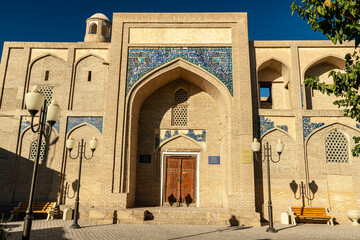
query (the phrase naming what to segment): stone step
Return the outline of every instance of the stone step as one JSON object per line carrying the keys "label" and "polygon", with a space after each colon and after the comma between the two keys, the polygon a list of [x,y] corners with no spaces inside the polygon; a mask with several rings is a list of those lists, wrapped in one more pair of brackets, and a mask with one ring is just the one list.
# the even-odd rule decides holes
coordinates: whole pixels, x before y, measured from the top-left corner
{"label": "stone step", "polygon": [[182,219],[186,220],[184,219],[191,220],[191,219],[198,220],[206,220],[208,219],[207,216],[202,216],[186,215],[167,215],[163,214],[165,215],[153,215],[154,219]]}
{"label": "stone step", "polygon": [[145,224],[150,224],[169,225],[217,225],[226,226],[228,225],[227,221],[217,221],[199,220],[192,220],[174,219],[159,219],[157,220],[153,219],[155,220],[150,220],[142,222]]}

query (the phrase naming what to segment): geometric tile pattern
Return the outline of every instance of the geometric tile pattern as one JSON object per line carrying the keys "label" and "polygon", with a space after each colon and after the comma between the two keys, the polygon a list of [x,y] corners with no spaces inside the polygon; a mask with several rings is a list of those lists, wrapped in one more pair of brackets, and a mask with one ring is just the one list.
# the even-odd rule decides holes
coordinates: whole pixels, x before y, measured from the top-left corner
{"label": "geometric tile pattern", "polygon": [[166,63],[178,58],[183,59],[204,69],[214,75],[228,88],[229,92],[233,95],[232,63],[232,49],[228,47],[162,47],[158,48],[130,48],[128,55],[127,81],[126,84],[126,95],[134,84],[143,76],[153,70]]}
{"label": "geometric tile pattern", "polygon": [[312,132],[318,128],[323,126],[326,124],[324,123],[313,123],[309,122],[311,121],[310,117],[303,117],[303,133],[304,139],[302,140],[306,141],[305,140],[310,134]]}
{"label": "geometric tile pattern", "polygon": [[280,125],[276,126],[276,127],[285,131],[288,132],[288,126],[286,125]]}
{"label": "geometric tile pattern", "polygon": [[260,137],[264,135],[264,133],[265,133],[269,130],[275,128],[274,123],[274,122],[264,116],[260,116],[259,118],[260,132]]}
{"label": "geometric tile pattern", "polygon": [[55,87],[41,86],[40,89],[40,91],[44,97],[46,101],[47,105],[49,105],[51,103],[53,95],[53,88]]}
{"label": "geometric tile pattern", "polygon": [[188,120],[188,110],[186,106],[175,106],[177,107],[173,107],[172,116],[172,126],[187,126]]}
{"label": "geometric tile pattern", "polygon": [[172,110],[172,126],[187,126],[188,120],[188,111],[186,103],[187,103],[188,97],[188,93],[184,89],[180,89],[175,92],[174,97],[174,106]]}
{"label": "geometric tile pattern", "polygon": [[326,137],[325,141],[326,145],[326,158],[327,162],[333,162],[344,163],[348,162],[349,158],[348,153],[348,141],[345,135],[335,129],[335,130],[331,131]]}
{"label": "geometric tile pattern", "polygon": [[68,117],[67,127],[66,130],[66,134],[68,134],[70,130],[79,125],[83,123],[87,123],[92,125],[95,127],[102,133],[103,121],[103,117]]}
{"label": "geometric tile pattern", "polygon": [[189,137],[198,142],[206,142],[206,130],[195,130],[189,129],[191,130],[161,130],[160,133],[155,135],[155,149],[164,141],[172,137],[179,135],[181,135]]}
{"label": "geometric tile pattern", "polygon": [[[36,158],[36,154],[38,143],[37,145],[37,140],[36,140],[32,142],[30,147],[29,160],[33,160],[33,162]],[[39,160],[42,162],[44,160],[45,154],[46,143],[43,141],[42,141],[40,149],[40,153]]]}

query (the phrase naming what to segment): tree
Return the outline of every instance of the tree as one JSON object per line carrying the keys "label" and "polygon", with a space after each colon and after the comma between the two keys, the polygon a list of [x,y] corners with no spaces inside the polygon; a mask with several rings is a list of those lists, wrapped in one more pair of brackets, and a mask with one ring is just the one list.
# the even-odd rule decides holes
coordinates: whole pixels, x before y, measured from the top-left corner
{"label": "tree", "polygon": [[[317,89],[324,94],[333,95],[340,97],[333,104],[344,108],[344,116],[348,116],[360,123],[360,53],[358,49],[360,42],[360,26],[359,22],[360,16],[360,0],[303,0],[299,5],[296,0],[291,4],[292,15],[296,12],[302,19],[306,20],[312,29],[323,33],[330,40],[335,44],[350,41],[354,42],[354,52],[345,54],[345,68],[343,72],[337,71],[331,71],[328,76],[333,78],[333,84],[326,84],[323,82],[319,82],[319,77],[313,77],[307,76],[305,80],[305,86]],[[360,137],[354,136],[355,146],[352,150],[353,156],[360,156]]]}

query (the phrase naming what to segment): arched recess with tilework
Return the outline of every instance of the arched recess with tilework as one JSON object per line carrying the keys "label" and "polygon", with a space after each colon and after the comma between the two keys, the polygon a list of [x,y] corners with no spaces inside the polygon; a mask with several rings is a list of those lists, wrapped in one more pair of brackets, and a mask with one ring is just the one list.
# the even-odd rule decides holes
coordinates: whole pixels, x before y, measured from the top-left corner
{"label": "arched recess with tilework", "polygon": [[[333,55],[327,55],[329,56],[324,56],[313,61],[305,68],[303,75],[303,83],[307,76],[316,77],[314,76],[319,76],[320,82],[324,82],[327,84],[333,84],[332,78],[328,76],[331,71],[343,70],[345,66],[345,60]],[[309,88],[304,86],[305,94],[306,109],[321,110],[338,109],[338,107],[332,103],[337,99],[334,95],[328,96],[327,94],[323,94],[319,91],[315,89]]]}
{"label": "arched recess with tilework", "polygon": [[[66,136],[64,145],[66,144],[66,140],[71,136],[75,139],[75,145],[72,151],[72,157],[75,157],[78,152],[78,143],[81,143],[82,138],[84,141],[86,157],[91,157],[92,154],[89,145],[90,140],[95,136],[98,140],[98,146],[92,158],[88,160],[84,158],[82,163],[81,184],[80,199],[87,205],[95,206],[99,204],[97,201],[108,192],[108,187],[107,183],[111,180],[111,175],[102,175],[100,172],[106,172],[110,171],[108,166],[104,163],[102,156],[103,154],[103,144],[104,144],[101,132],[94,126],[88,123],[83,123],[76,126],[69,131]],[[79,161],[79,157],[75,159],[70,159],[68,150],[64,149],[65,154],[62,166],[62,177],[60,191],[61,191],[60,196],[62,204],[74,204],[75,199],[74,195],[76,192],[76,184],[73,183],[78,179]]]}
{"label": "arched recess with tilework", "polygon": [[[306,140],[305,144],[306,156],[305,154],[306,177],[306,181],[316,186],[316,192],[312,201],[308,202],[309,205],[316,206],[329,206],[333,215],[337,216],[337,220],[341,222],[349,221],[346,215],[347,210],[360,207],[358,201],[360,194],[356,189],[358,188],[360,164],[357,157],[352,157],[351,150],[355,145],[354,141],[350,136],[359,136],[359,130],[355,128],[342,123],[331,123],[315,130]],[[346,144],[347,154],[347,161],[335,161],[328,161],[327,157],[329,148],[333,148],[331,154],[343,154],[338,151],[341,144]],[[327,142],[330,136],[335,143],[331,147]],[[335,132],[340,134],[328,135]]]}
{"label": "arched recess with tilework", "polygon": [[[34,161],[34,147],[37,146],[37,134],[33,133],[29,126],[19,133],[19,141],[12,171],[11,200],[13,202],[28,201]],[[35,201],[41,202],[42,201],[57,201],[57,186],[59,182],[60,170],[61,162],[57,161],[55,157],[56,143],[58,142],[59,136],[58,132],[54,129],[52,129],[51,137],[48,139],[43,138],[42,143],[43,148],[41,150],[42,157],[40,157],[37,179],[37,185],[35,195]],[[38,127],[35,124],[35,129]]]}
{"label": "arched recess with tilework", "polygon": [[[125,143],[124,158],[123,191],[129,192],[128,205],[151,206],[159,205],[159,193],[161,188],[160,183],[160,157],[167,149],[156,146],[156,138],[160,141],[170,138],[177,134],[186,136],[192,139],[180,138],[175,139],[178,145],[171,151],[187,153],[194,150],[186,144],[192,141],[199,142],[207,147],[202,149],[198,148],[203,166],[199,166],[204,172],[200,171],[200,183],[206,181],[211,176],[219,175],[219,186],[213,194],[213,200],[205,200],[210,198],[210,189],[203,189],[202,206],[223,206],[223,200],[221,196],[224,190],[222,188],[223,182],[222,177],[226,168],[227,161],[210,169],[204,163],[209,155],[221,155],[223,159],[231,157],[230,149],[231,144],[226,133],[230,132],[231,126],[230,120],[231,116],[230,110],[232,97],[225,85],[217,78],[205,70],[182,59],[177,59],[147,74],[134,85],[128,94],[126,104]],[[189,110],[189,116],[187,126],[175,126],[171,124],[171,112],[174,105],[173,93],[181,87],[190,94],[187,102]],[[151,163],[139,163],[140,156],[149,156]],[[153,189],[152,193],[140,193],[139,186],[145,189]],[[152,173],[146,175],[140,171],[141,168],[152,169]]]}
{"label": "arched recess with tilework", "polygon": [[273,109],[292,109],[292,104],[291,97],[292,87],[290,79],[290,68],[283,62],[275,58],[271,58],[264,61],[259,64],[257,68],[258,92],[259,100],[259,104],[260,108]]}
{"label": "arched recess with tilework", "polygon": [[[276,151],[276,144],[279,139],[284,143],[284,149],[280,157],[280,161],[277,163],[270,163],[271,187],[273,207],[274,211],[280,212],[284,209],[287,209],[289,205],[293,206],[297,206],[298,204],[297,200],[293,198],[293,193],[289,187],[289,184],[294,180],[298,183],[298,173],[297,169],[299,169],[298,163],[295,159],[295,141],[288,133],[280,129],[272,129],[267,132],[261,137],[262,151],[258,156],[264,158],[264,145],[268,142],[272,149],[272,159],[276,161],[278,160],[278,155]],[[263,218],[268,219],[267,205],[268,201],[267,162],[257,163],[254,159],[255,169],[255,193],[256,211],[260,213]],[[279,217],[276,215],[275,219]]]}

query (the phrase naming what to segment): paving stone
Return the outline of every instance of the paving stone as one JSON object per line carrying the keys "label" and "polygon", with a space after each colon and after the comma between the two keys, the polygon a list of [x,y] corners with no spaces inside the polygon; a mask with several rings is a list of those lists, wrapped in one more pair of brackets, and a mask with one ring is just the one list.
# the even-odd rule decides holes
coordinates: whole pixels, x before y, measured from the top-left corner
{"label": "paving stone", "polygon": [[[267,226],[257,227],[244,226],[244,227],[207,226],[187,225],[167,225],[139,224],[90,224],[79,221],[81,229],[68,229],[73,222],[69,220],[55,220],[51,221],[41,220],[34,220],[31,235],[31,240],[66,239],[84,239],[88,240],[109,239],[129,239],[133,240],[150,239],[167,239],[171,240],[180,239],[237,239],[312,239],[320,240],[359,239],[360,228],[347,225],[341,225],[331,226],[323,224],[300,224],[296,226],[288,225],[275,224],[275,228],[280,231],[277,233],[266,233]],[[16,240],[21,238],[23,224],[22,220],[17,222],[11,222],[7,226],[11,233],[8,240]]]}

